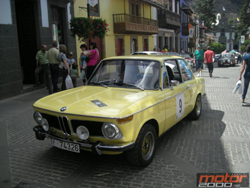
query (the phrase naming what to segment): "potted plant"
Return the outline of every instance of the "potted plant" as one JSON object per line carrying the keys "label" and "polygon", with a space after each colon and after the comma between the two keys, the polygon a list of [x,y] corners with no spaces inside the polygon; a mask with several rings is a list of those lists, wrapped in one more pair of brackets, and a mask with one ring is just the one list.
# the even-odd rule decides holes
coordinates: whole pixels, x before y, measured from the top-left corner
{"label": "potted plant", "polygon": [[79,40],[80,41],[82,42],[92,38],[98,37],[102,39],[103,39],[105,35],[109,30],[108,25],[110,25],[105,22],[107,21],[100,18],[95,19],[91,18],[82,17],[78,17],[76,18],[72,18],[70,21],[70,30],[73,37],[76,35],[78,36]]}

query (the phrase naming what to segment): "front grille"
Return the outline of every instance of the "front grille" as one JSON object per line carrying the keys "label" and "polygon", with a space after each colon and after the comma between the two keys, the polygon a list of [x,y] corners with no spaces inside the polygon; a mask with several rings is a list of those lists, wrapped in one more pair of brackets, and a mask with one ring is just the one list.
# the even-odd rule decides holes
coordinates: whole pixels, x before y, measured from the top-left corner
{"label": "front grille", "polygon": [[101,122],[88,121],[78,120],[71,120],[72,130],[73,128],[74,133],[76,133],[76,131],[77,127],[81,125],[86,127],[89,130],[90,136],[103,136],[102,131],[102,127],[103,123]]}
{"label": "front grille", "polygon": [[66,134],[70,135],[71,133],[70,128],[69,130],[69,125],[67,117],[64,117],[60,116],[58,117],[61,128],[62,131]]}
{"label": "front grille", "polygon": [[62,131],[64,134],[71,135],[71,131],[70,131],[68,118],[65,116],[59,116],[59,117],[47,114],[42,113],[43,118],[47,119],[48,122],[50,127],[52,127]]}

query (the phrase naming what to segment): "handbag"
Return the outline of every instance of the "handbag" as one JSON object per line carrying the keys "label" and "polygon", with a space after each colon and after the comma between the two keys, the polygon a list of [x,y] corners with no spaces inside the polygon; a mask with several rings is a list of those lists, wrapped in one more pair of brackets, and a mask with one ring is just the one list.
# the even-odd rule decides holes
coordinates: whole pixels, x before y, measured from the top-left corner
{"label": "handbag", "polygon": [[70,89],[73,88],[73,85],[71,77],[68,75],[67,76],[65,80],[66,89]]}

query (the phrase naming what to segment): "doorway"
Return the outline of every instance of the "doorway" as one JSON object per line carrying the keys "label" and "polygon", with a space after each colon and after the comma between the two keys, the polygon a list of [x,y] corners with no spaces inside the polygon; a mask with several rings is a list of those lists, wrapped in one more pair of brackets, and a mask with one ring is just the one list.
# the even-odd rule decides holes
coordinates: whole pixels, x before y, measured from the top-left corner
{"label": "doorway", "polygon": [[17,27],[18,35],[19,48],[20,60],[22,72],[23,84],[34,84],[35,82],[35,78],[34,71],[36,67],[36,63],[35,58],[37,51],[37,38],[36,34],[35,15],[34,8],[35,6],[34,1],[30,0],[15,0],[16,16]]}

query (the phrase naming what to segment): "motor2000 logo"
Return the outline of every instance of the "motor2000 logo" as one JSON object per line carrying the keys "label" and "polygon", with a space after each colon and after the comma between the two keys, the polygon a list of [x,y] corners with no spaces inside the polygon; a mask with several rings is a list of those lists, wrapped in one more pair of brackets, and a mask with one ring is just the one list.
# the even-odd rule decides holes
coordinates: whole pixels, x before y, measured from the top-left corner
{"label": "motor2000 logo", "polygon": [[249,173],[198,173],[197,176],[197,187],[249,187]]}

